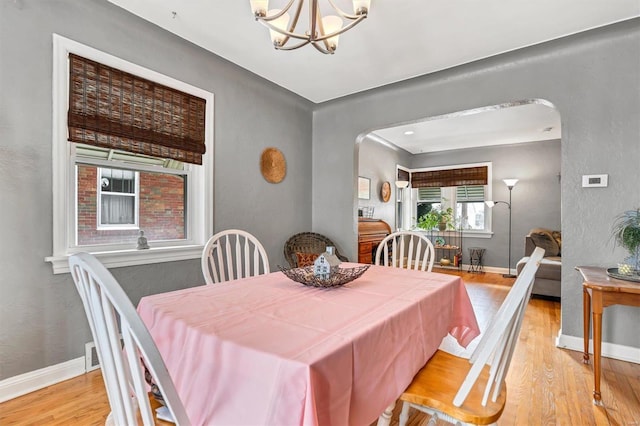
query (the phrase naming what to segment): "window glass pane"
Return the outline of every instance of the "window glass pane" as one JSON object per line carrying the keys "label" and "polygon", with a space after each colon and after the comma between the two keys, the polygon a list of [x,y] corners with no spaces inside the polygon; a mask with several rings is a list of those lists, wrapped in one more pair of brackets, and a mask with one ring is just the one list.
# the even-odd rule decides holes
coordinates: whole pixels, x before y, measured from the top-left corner
{"label": "window glass pane", "polygon": [[101,168],[101,188],[102,192],[110,192],[134,194],[135,192],[135,173],[134,171],[118,169],[111,169]]}
{"label": "window glass pane", "polygon": [[109,194],[103,194],[101,198],[101,224],[103,225],[124,224],[131,225],[135,224],[135,198],[130,196],[113,195]]}
{"label": "window glass pane", "polygon": [[485,226],[485,206],[484,202],[458,202],[456,206],[456,216],[460,218],[462,229],[475,230],[484,230]]}
{"label": "window glass pane", "polygon": [[428,213],[433,209],[437,210],[441,210],[443,205],[439,202],[418,202],[417,205],[417,219]]}
{"label": "window glass pane", "polygon": [[[160,172],[139,171],[138,195],[136,195],[135,171],[129,170],[100,168],[94,165],[77,163],[76,167],[77,171],[77,190],[76,194],[77,228],[76,240],[77,245],[118,244],[131,244],[132,248],[136,247],[139,231],[143,230],[148,241],[186,240],[186,226],[187,176]],[[102,218],[103,227],[98,230],[98,200],[100,200],[100,214]],[[135,201],[138,197],[138,211],[137,226],[135,226]],[[100,173],[100,195],[96,184],[98,173]],[[104,178],[110,179],[106,191],[104,187]]]}

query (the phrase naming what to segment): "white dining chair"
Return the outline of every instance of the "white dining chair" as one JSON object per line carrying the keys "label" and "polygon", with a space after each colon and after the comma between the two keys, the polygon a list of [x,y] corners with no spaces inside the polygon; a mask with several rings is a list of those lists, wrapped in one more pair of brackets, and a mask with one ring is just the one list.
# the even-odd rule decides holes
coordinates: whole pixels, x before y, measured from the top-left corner
{"label": "white dining chair", "polygon": [[478,424],[494,424],[502,414],[506,401],[506,387],[505,380],[518,337],[527,304],[529,300],[534,280],[534,276],[544,255],[544,249],[536,248],[480,340],[470,359],[458,357],[439,349],[422,369],[417,373],[412,382],[400,397],[403,402],[399,425],[404,426],[408,420],[410,408],[415,408],[432,416],[430,424],[434,424],[439,418],[451,423]]}
{"label": "white dining chair", "polygon": [[231,229],[217,233],[209,239],[204,248],[201,259],[202,271],[207,284],[210,284],[270,273],[268,258],[265,249],[255,236],[243,230]]}
{"label": "white dining chair", "polygon": [[[375,263],[377,265],[389,266],[399,268],[418,270],[430,272],[433,267],[435,254],[432,242],[422,233],[407,231],[398,231],[388,235],[379,244],[376,252]],[[389,246],[391,246],[391,253],[389,253]]]}
{"label": "white dining chair", "polygon": [[112,410],[106,421],[106,425],[137,425],[140,418],[145,426],[155,424],[144,376],[144,366],[148,370],[159,389],[170,416],[177,425],[191,424],[162,358],[148,330],[136,311],[130,300],[113,276],[94,256],[86,253],[78,253],[69,257],[70,271],[82,301],[93,337],[111,409]]}

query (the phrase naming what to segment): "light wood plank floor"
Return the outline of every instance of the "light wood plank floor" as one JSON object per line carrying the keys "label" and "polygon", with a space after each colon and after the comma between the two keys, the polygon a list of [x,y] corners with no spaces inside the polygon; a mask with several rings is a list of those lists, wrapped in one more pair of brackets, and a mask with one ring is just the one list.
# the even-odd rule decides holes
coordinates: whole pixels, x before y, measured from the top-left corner
{"label": "light wood plank floor", "polygon": [[[519,340],[507,379],[508,391],[507,405],[498,425],[601,425],[640,426],[640,365],[603,358],[602,393],[604,406],[593,406],[591,397],[593,384],[592,365],[582,364],[582,353],[555,348],[554,343],[560,324],[560,303],[547,300],[532,299],[527,309]],[[99,370],[84,375],[0,404],[0,425],[103,425],[110,410]],[[482,330],[489,321],[508,291],[514,279],[505,279],[501,275],[488,273],[478,274],[462,273]],[[420,413],[414,413],[410,419],[409,426],[426,425],[428,419]],[[397,425],[399,403],[394,414],[392,425]],[[456,272],[437,270],[448,273]]]}

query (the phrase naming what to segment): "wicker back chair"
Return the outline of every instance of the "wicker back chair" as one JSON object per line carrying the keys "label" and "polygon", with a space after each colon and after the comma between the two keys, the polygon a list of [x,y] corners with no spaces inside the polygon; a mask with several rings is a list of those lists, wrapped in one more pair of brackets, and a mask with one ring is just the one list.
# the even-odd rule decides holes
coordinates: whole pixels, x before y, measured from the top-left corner
{"label": "wicker back chair", "polygon": [[[284,246],[284,255],[291,268],[298,267],[296,253],[313,253],[320,254],[326,251],[327,246],[335,246],[335,244],[328,238],[320,234],[312,232],[303,232],[294,235],[287,240]],[[349,262],[348,258],[338,252],[337,246],[335,252],[336,256],[342,261]]]}

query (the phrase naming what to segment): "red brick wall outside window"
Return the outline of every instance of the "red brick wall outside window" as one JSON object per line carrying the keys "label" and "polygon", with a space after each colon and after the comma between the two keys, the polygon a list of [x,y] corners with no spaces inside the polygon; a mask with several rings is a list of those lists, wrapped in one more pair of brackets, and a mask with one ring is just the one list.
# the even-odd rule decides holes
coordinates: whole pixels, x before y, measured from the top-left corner
{"label": "red brick wall outside window", "polygon": [[78,164],[77,223],[78,245],[87,245],[113,243],[131,243],[134,249],[139,235],[139,230],[143,230],[149,242],[162,240],[185,239],[185,176],[151,172],[139,172],[139,229],[119,229],[98,230],[97,213],[97,166]]}

